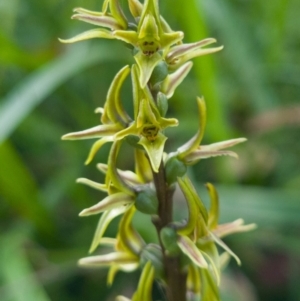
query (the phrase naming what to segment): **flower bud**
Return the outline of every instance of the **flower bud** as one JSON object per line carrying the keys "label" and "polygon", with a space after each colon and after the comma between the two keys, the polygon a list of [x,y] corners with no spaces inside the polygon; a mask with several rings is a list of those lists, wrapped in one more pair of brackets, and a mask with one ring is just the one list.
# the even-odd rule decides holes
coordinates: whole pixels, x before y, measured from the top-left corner
{"label": "flower bud", "polygon": [[156,84],[161,82],[167,77],[168,73],[168,67],[165,61],[160,61],[155,67],[150,78],[150,82],[153,86]]}
{"label": "flower bud", "polygon": [[140,257],[140,262],[141,266],[143,266],[149,261],[151,261],[151,264],[154,266],[155,270],[156,277],[161,278],[162,278],[164,269],[163,262],[163,255],[161,247],[155,244],[148,244],[142,251]]}
{"label": "flower bud", "polygon": [[166,96],[166,95],[161,92],[159,92],[157,96],[157,105],[159,112],[163,118],[166,114],[168,109],[168,100]]}
{"label": "flower bud", "polygon": [[184,176],[187,170],[187,168],[185,164],[177,158],[176,157],[172,157],[174,158],[169,159],[166,164],[166,178],[169,185],[175,182],[176,182],[177,178],[180,177]]}
{"label": "flower bud", "polygon": [[125,137],[125,141],[132,146],[136,148],[138,148],[144,150],[143,146],[142,146],[139,144],[137,143],[141,140],[140,139],[138,136],[134,135],[128,135]]}
{"label": "flower bud", "polygon": [[177,243],[177,234],[175,229],[169,227],[165,227],[161,230],[160,235],[162,243],[166,250],[168,255],[173,256],[177,256],[180,252],[180,250]]}
{"label": "flower bud", "polygon": [[153,189],[147,188],[138,193],[136,198],[135,205],[136,209],[141,212],[147,214],[152,214],[150,215],[157,214],[158,206],[158,201],[156,193]]}

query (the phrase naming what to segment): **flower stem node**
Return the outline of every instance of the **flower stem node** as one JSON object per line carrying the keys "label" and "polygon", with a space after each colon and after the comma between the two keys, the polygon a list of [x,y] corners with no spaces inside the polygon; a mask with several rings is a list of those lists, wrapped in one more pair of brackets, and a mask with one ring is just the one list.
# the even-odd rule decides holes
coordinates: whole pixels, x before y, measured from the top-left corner
{"label": "flower stem node", "polygon": [[136,199],[135,202],[135,206],[137,210],[143,213],[152,215],[157,214],[158,206],[158,201],[156,193],[156,191],[148,187],[137,193]]}

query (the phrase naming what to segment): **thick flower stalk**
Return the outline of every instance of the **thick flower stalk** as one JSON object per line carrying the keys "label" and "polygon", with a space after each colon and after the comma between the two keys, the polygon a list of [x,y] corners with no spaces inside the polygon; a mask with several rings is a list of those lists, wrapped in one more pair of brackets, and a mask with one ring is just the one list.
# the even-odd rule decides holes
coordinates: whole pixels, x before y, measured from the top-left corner
{"label": "thick flower stalk", "polygon": [[[96,139],[85,163],[89,164],[104,144],[112,143],[107,163],[100,163],[96,166],[105,176],[105,183],[98,183],[81,177],[78,182],[107,193],[107,197],[94,205],[80,212],[80,216],[101,214],[89,252],[93,253],[102,245],[112,248],[109,254],[98,254],[80,259],[79,264],[86,267],[109,267],[108,284],[112,283],[115,275],[119,270],[128,272],[141,268],[142,272],[136,291],[132,296],[118,296],[116,300],[123,301],[151,301],[153,281],[159,281],[165,289],[168,301],[220,300],[219,289],[222,268],[227,257],[231,256],[240,264],[239,257],[220,239],[226,235],[251,230],[255,225],[244,225],[244,221],[239,219],[231,223],[219,225],[219,201],[216,189],[210,182],[206,185],[211,202],[210,208],[206,208],[186,173],[188,166],[207,158],[225,155],[237,158],[237,154],[226,149],[246,140],[245,138],[232,139],[207,145],[201,145],[206,123],[206,108],[204,98],[198,96],[199,127],[197,133],[183,145],[169,153],[165,152],[166,137],[164,130],[168,127],[175,127],[180,123],[177,119],[166,117],[168,110],[168,101],[173,95],[177,87],[184,79],[192,67],[192,58],[220,51],[222,47],[206,48],[217,41],[211,38],[192,43],[183,43],[184,33],[179,31],[173,31],[159,12],[158,0],[145,0],[144,4],[136,0],[128,0],[128,6],[131,16],[126,16],[118,0],[104,0],[101,13],[77,7],[72,18],[99,26],[62,42],[71,43],[95,38],[116,39],[131,46],[135,64],[121,68],[110,85],[104,105],[95,111],[101,114],[100,124],[88,129],[64,135],[63,140]],[[149,215],[157,232],[159,244],[146,243],[132,224],[132,219],[136,211]],[[172,214],[174,189],[180,189],[186,201],[188,215],[183,221],[174,221]],[[133,170],[120,170],[117,166],[117,158],[121,157],[120,148],[124,142],[131,144],[135,165]],[[120,94],[124,81],[131,75],[133,95],[133,112],[125,112]],[[121,215],[119,227],[115,238],[104,237],[107,227],[114,218]]]}

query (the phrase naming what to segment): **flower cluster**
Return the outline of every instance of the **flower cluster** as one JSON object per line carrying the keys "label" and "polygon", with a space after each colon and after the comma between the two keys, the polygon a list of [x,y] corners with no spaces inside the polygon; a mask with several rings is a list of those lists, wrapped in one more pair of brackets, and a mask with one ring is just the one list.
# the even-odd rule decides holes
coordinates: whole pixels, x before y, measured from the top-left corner
{"label": "flower cluster", "polygon": [[[212,184],[206,184],[211,201],[211,207],[207,210],[186,174],[187,166],[196,163],[202,159],[223,155],[238,157],[235,153],[224,149],[247,140],[242,138],[219,142],[209,145],[201,145],[206,123],[206,110],[204,98],[197,98],[199,114],[199,130],[190,140],[173,152],[166,154],[164,148],[167,138],[164,133],[164,128],[178,126],[178,120],[166,117],[168,102],[177,87],[184,79],[192,67],[192,58],[220,51],[223,47],[203,48],[215,42],[212,38],[188,44],[182,42],[184,36],[183,32],[173,30],[159,13],[158,0],[145,0],[144,5],[137,0],[127,0],[131,18],[126,17],[118,0],[104,0],[102,11],[96,12],[77,7],[72,18],[99,26],[62,42],[71,43],[94,38],[116,39],[125,42],[131,46],[135,64],[123,67],[116,75],[108,91],[104,106],[95,110],[101,114],[101,124],[89,129],[68,134],[61,138],[65,140],[88,139],[97,139],[90,151],[86,164],[92,161],[95,155],[104,144],[112,143],[107,164],[98,164],[98,169],[105,174],[105,182],[101,184],[82,177],[77,181],[107,193],[107,197],[93,206],[82,211],[80,217],[102,213],[90,249],[91,254],[101,245],[108,245],[113,249],[111,253],[83,258],[78,263],[83,266],[109,266],[108,283],[111,284],[117,271],[131,271],[141,267],[143,269],[137,290],[130,300],[136,301],[150,301],[153,281],[157,280],[168,286],[164,265],[166,258],[179,258],[181,273],[186,275],[186,300],[219,300],[218,286],[220,281],[220,271],[227,255],[233,256],[240,265],[239,259],[221,239],[224,235],[253,229],[255,225],[244,225],[242,219],[223,225],[218,225],[219,205],[217,192]],[[172,221],[157,228],[161,244],[146,244],[132,224],[132,218],[137,210],[152,216],[153,220],[160,218],[159,211],[161,203],[154,178],[162,169],[166,183],[159,183],[169,190],[179,187],[185,197],[188,210],[188,218],[182,221]],[[117,169],[117,160],[121,145],[126,141],[132,145],[135,161],[135,171]],[[133,92],[133,116],[124,110],[120,94],[123,83],[130,73]],[[104,236],[109,223],[118,215],[122,215],[116,238],[108,238]],[[116,300],[123,301],[128,299],[120,295]],[[217,246],[221,247],[224,252],[219,254]]]}

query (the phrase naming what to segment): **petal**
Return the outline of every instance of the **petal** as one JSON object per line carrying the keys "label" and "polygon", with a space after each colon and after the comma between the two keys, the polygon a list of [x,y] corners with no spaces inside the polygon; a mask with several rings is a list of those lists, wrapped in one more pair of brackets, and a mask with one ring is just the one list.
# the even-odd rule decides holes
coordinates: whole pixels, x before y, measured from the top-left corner
{"label": "petal", "polygon": [[153,180],[153,176],[150,164],[149,165],[149,161],[146,156],[144,150],[142,150],[135,148],[135,171],[137,175],[142,181],[144,183],[148,183],[152,181]]}
{"label": "petal", "polygon": [[87,159],[86,158],[85,165],[86,165],[90,163],[93,159],[96,154],[100,149],[102,146],[108,142],[112,142],[113,141],[113,137],[111,136],[107,137],[104,137],[94,143],[91,149]]}
{"label": "petal", "polygon": [[65,135],[60,139],[65,140],[79,140],[83,139],[100,138],[104,136],[111,136],[118,132],[118,131],[122,129],[122,126],[119,124],[107,124],[103,125],[99,125],[89,129],[77,132],[70,133]]}
{"label": "petal", "polygon": [[192,152],[184,158],[185,163],[189,164],[193,164],[197,163],[200,159],[206,159],[214,157],[223,156],[230,156],[235,158],[238,159],[238,155],[235,152],[231,151],[206,151],[199,149]]}
{"label": "petal", "polygon": [[210,198],[210,205],[211,203],[210,209],[208,215],[209,216],[208,221],[208,228],[210,229],[214,229],[217,227],[219,218],[219,201],[218,194],[215,188],[212,184],[208,183],[207,182],[206,187],[208,190]]}
{"label": "petal", "polygon": [[92,256],[80,259],[78,263],[80,266],[89,267],[99,267],[115,265],[125,265],[129,264],[129,265],[137,263],[139,259],[137,257],[127,253],[123,252],[115,252],[107,254],[104,255]]}
{"label": "petal", "polygon": [[180,59],[180,65],[196,57],[202,56],[205,55],[214,53],[220,51],[225,47],[221,46],[220,47],[210,48],[205,49],[201,49],[201,48],[190,52],[185,55],[183,55]]}
{"label": "petal", "polygon": [[257,228],[256,224],[252,224],[244,225],[244,221],[243,219],[239,219],[233,222],[219,225],[213,232],[214,232],[214,234],[221,238],[222,237],[232,234],[236,233],[252,231],[253,230]]}
{"label": "petal", "polygon": [[138,36],[136,32],[134,31],[126,30],[116,30],[113,32],[113,36],[117,39],[129,44],[134,45],[132,46],[137,46],[138,42]]}
{"label": "petal", "polygon": [[198,200],[195,200],[194,195],[190,190],[189,183],[187,182],[188,178],[184,177],[185,178],[178,178],[178,183],[181,190],[185,197],[188,208],[188,211],[189,215],[187,224],[180,228],[176,231],[179,235],[190,235],[193,231],[195,227],[198,218],[199,212],[199,210],[197,204]]}
{"label": "petal", "polygon": [[111,1],[109,0],[105,0],[102,8],[102,12],[93,11],[85,9],[80,7],[73,9],[74,14],[75,13],[87,15],[96,16],[103,16],[106,12],[108,5],[108,1]]}
{"label": "petal", "polygon": [[167,76],[167,78],[163,81],[162,85],[161,90],[167,97],[167,98],[171,98],[173,96],[174,92],[187,75],[191,69],[193,65],[193,63],[192,62],[188,62],[182,66],[177,70],[173,73]]}
{"label": "petal", "polygon": [[178,245],[184,254],[186,254],[191,260],[194,264],[201,268],[207,269],[208,265],[204,257],[201,252],[191,240],[186,236],[179,236],[177,241]]}
{"label": "petal", "polygon": [[136,61],[139,68],[140,73],[139,80],[141,87],[142,88],[144,88],[147,84],[151,76],[153,70],[158,63],[162,60],[162,55],[157,52],[150,56],[148,56],[144,55],[140,50],[134,57]]}
{"label": "petal", "polygon": [[68,39],[59,39],[60,42],[65,43],[72,43],[90,39],[97,38],[113,39],[115,38],[112,33],[113,32],[103,29],[91,29],[93,30],[86,31],[80,34],[79,34],[72,38]]}
{"label": "petal", "polygon": [[122,105],[120,98],[120,91],[123,84],[130,72],[130,68],[128,64],[120,70],[114,78],[111,84],[108,92],[103,114],[101,120],[103,124],[111,122],[114,123],[121,123],[125,125],[129,123],[131,119],[127,114]]}
{"label": "petal", "polygon": [[155,270],[150,261],[149,260],[143,269],[139,282],[137,290],[134,295],[132,299],[134,301],[152,301],[152,287],[154,279]]}
{"label": "petal", "polygon": [[208,145],[201,145],[200,150],[207,151],[217,151],[222,149],[229,148],[237,144],[247,141],[247,139],[245,138],[235,138],[237,139],[232,139],[215,143]]}
{"label": "petal", "polygon": [[201,277],[202,289],[201,300],[204,301],[220,301],[219,290],[217,285],[210,273],[210,271],[206,269],[199,269],[199,270]]}
{"label": "petal", "polygon": [[116,166],[117,162],[117,158],[121,144],[122,142],[118,140],[114,142],[110,150],[109,156],[108,159],[108,169],[107,176],[106,176],[114,187],[118,190],[123,192],[129,195],[134,196],[135,194],[132,188],[128,185],[125,182],[122,178],[117,171],[117,167]]}
{"label": "petal", "polygon": [[168,53],[166,57],[166,61],[169,63],[176,59],[180,56],[188,53],[189,52],[194,50],[200,47],[203,47],[216,42],[217,41],[213,38],[208,38],[194,43],[184,44],[172,47]]}
{"label": "petal", "polygon": [[109,210],[127,205],[128,205],[134,202],[134,198],[126,193],[120,192],[108,196],[101,201],[95,205],[84,210],[80,212],[79,216],[85,216],[94,215],[100,213],[104,211]]}
{"label": "petal", "polygon": [[122,9],[120,5],[119,0],[110,0],[110,10],[112,15],[122,27],[122,28],[126,29],[128,25],[128,22]]}
{"label": "petal", "polygon": [[118,234],[119,242],[122,250],[129,253],[133,254],[138,255],[144,247],[145,243],[136,230],[133,228],[132,223],[132,219],[136,210],[134,206],[131,206],[130,209],[125,212],[121,220],[120,219]]}
{"label": "petal", "polygon": [[164,48],[168,47],[177,43],[181,41],[184,37],[184,33],[180,31],[175,31],[177,32],[163,33],[161,35],[161,47]]}
{"label": "petal", "polygon": [[143,7],[143,9],[140,20],[138,29],[139,28],[140,29],[147,15],[150,15],[154,17],[156,25],[158,26],[159,31],[161,31],[160,24],[160,18],[159,11],[158,0],[145,0]]}
{"label": "petal", "polygon": [[[122,177],[122,179],[131,184],[135,185],[139,185],[143,184],[143,183],[137,175],[133,172],[129,170],[123,171],[125,170],[117,169],[118,174]],[[108,166],[109,165],[100,163],[101,164],[97,164],[97,168],[102,172],[105,174],[106,174],[108,170]]]}
{"label": "petal", "polygon": [[131,13],[134,18],[140,17],[142,13],[143,8],[143,4],[141,3],[137,0],[128,0],[129,8]]}
{"label": "petal", "polygon": [[108,226],[113,219],[119,215],[125,212],[128,208],[127,206],[123,206],[121,207],[115,208],[111,210],[105,211],[101,216],[98,223],[93,239],[89,252],[90,253],[94,252],[97,247],[100,243],[105,232]]}
{"label": "petal", "polygon": [[199,274],[198,269],[194,264],[190,264],[188,268],[187,283],[187,288],[190,292],[191,291],[196,294],[199,294],[201,289],[201,285],[200,272]]}
{"label": "petal", "polygon": [[75,181],[78,183],[84,184],[101,191],[106,192],[107,192],[107,186],[105,184],[101,184],[97,182],[95,182],[85,178],[79,178]]}
{"label": "petal", "polygon": [[148,155],[153,171],[157,173],[162,160],[163,155],[164,145],[167,139],[163,134],[159,132],[159,133],[155,140],[150,142],[147,138],[143,137],[140,139],[139,144],[141,144],[144,148]]}
{"label": "petal", "polygon": [[202,140],[204,134],[206,123],[206,107],[205,103],[204,98],[199,98],[198,96],[197,101],[199,116],[199,128],[195,136],[189,140],[189,141],[179,148],[178,149],[178,154],[179,152],[178,158],[184,160],[184,158],[196,149],[200,144]]}
{"label": "petal", "polygon": [[72,16],[72,19],[74,19],[82,21],[95,25],[106,27],[110,28],[112,30],[123,29],[122,25],[114,18],[109,16],[101,15],[100,16],[84,14],[76,14]]}
{"label": "petal", "polygon": [[238,265],[241,265],[241,262],[239,258],[225,243],[217,236],[212,232],[210,232],[210,234],[213,240],[221,247],[233,257],[236,261]]}

